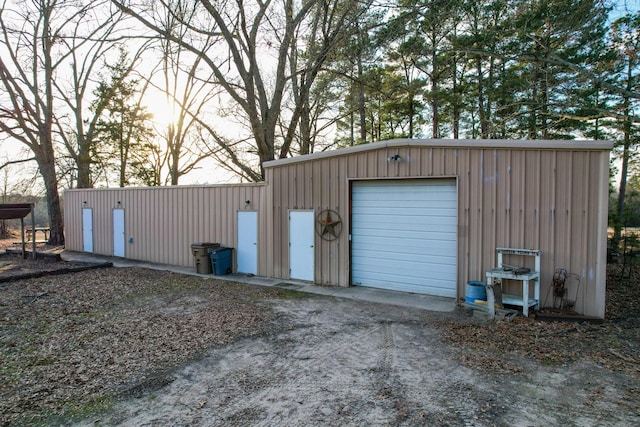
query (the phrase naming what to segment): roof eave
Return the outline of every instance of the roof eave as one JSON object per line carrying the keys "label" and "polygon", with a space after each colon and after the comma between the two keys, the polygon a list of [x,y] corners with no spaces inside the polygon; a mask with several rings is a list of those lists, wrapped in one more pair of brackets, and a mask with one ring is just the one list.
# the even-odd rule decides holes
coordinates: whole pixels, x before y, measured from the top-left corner
{"label": "roof eave", "polygon": [[289,164],[321,159],[387,148],[414,147],[448,148],[505,149],[549,150],[610,151],[613,147],[613,141],[575,140],[506,140],[494,139],[488,140],[468,139],[464,140],[448,139],[395,139],[391,140],[353,146],[339,149],[265,162],[263,165],[265,168],[281,166]]}

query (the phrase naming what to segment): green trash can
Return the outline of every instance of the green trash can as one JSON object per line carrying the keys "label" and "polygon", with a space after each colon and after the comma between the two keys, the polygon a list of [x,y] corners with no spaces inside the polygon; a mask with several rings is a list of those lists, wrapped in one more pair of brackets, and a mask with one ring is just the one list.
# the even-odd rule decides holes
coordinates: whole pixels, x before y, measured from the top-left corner
{"label": "green trash can", "polygon": [[210,266],[212,270],[214,275],[225,275],[231,273],[232,248],[219,246],[215,247],[208,248],[208,251],[210,259]]}
{"label": "green trash can", "polygon": [[194,261],[197,273],[202,274],[212,274],[211,262],[209,258],[208,249],[218,247],[221,245],[218,243],[213,243],[203,242],[201,243],[194,243],[191,245],[192,253],[194,257]]}

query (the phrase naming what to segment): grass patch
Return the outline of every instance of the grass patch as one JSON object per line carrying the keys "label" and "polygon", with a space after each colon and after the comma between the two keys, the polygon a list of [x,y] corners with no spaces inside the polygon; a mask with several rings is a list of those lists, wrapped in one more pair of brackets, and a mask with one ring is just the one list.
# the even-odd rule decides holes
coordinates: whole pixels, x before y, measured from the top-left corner
{"label": "grass patch", "polygon": [[90,421],[99,422],[100,415],[109,411],[117,400],[111,395],[103,395],[92,399],[88,402],[71,402],[64,404],[57,412],[45,412],[24,417],[21,419],[16,420],[16,425],[43,426],[62,425],[66,425],[88,419],[94,419]]}

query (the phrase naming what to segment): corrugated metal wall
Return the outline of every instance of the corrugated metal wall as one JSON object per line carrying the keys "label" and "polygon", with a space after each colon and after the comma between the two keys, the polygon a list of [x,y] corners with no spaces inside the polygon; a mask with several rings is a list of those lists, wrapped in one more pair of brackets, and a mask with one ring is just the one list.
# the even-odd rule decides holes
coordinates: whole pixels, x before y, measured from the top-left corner
{"label": "corrugated metal wall", "polygon": [[[540,249],[542,253],[542,299],[544,304],[554,269],[564,268],[581,276],[577,310],[588,315],[604,317],[609,150],[612,144],[600,142],[395,140],[266,163],[266,184],[118,189],[68,190],[64,195],[67,249],[82,251],[82,207],[93,208],[94,253],[108,255],[113,253],[112,208],[124,208],[126,238],[133,237],[133,243],[126,243],[126,258],[188,266],[193,264],[190,246],[192,242],[213,241],[237,247],[236,211],[245,209],[258,211],[258,275],[287,279],[289,275],[288,210],[335,210],[342,216],[343,232],[338,240],[326,241],[316,237],[315,252],[315,282],[319,284],[348,286],[350,281],[349,226],[351,181],[363,179],[380,179],[446,177],[458,179],[458,296],[464,296],[467,280],[484,280],[484,271],[496,265],[495,248],[499,246]],[[388,161],[396,154],[401,156],[401,161]]]}
{"label": "corrugated metal wall", "polygon": [[112,210],[120,207],[125,211],[126,258],[186,266],[194,265],[190,245],[195,242],[217,242],[225,246],[237,247],[237,210],[257,210],[261,208],[264,184],[242,184],[218,186],[187,186],[169,187],[67,190],[64,195],[66,249],[82,251],[82,208],[93,208],[94,242],[94,254],[113,255],[113,233]]}
{"label": "corrugated metal wall", "polygon": [[[581,276],[577,307],[578,312],[599,317],[604,317],[609,143],[509,142],[492,142],[488,148],[485,141],[447,143],[438,147],[439,142],[394,141],[375,147],[346,149],[338,156],[327,154],[271,162],[266,167],[273,208],[273,233],[268,237],[266,251],[273,255],[262,272],[268,276],[287,278],[288,272],[287,210],[291,209],[336,210],[342,217],[345,232],[335,241],[326,241],[316,238],[315,283],[349,286],[349,243],[348,238],[350,181],[362,179],[458,177],[458,296],[464,296],[467,280],[485,280],[484,271],[496,266],[496,247],[532,248],[542,250],[541,298],[544,304],[554,271],[559,267]],[[400,155],[401,161],[388,161],[389,156]],[[513,263],[527,263],[526,259],[511,259]],[[572,293],[578,288],[574,282],[569,288]],[[547,304],[553,303],[550,295]]]}

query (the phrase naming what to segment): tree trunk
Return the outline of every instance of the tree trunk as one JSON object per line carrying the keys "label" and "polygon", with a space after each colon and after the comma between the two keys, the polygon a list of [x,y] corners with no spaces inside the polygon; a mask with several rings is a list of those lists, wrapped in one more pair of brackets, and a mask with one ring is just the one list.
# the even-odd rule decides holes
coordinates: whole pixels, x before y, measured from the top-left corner
{"label": "tree trunk", "polygon": [[169,177],[170,185],[174,186],[178,185],[180,174],[179,168],[180,166],[180,156],[181,144],[179,140],[180,136],[178,134],[176,127],[172,122],[166,127],[166,139],[168,155]]}
{"label": "tree trunk", "polygon": [[349,114],[350,124],[350,146],[354,146],[355,142],[355,116],[353,111],[352,110]]}
{"label": "tree trunk", "polygon": [[540,126],[542,127],[541,132],[541,139],[549,139],[549,107],[548,84],[548,77],[547,66],[546,64],[542,66],[542,71],[540,75],[541,93],[541,117]]}
{"label": "tree trunk", "polygon": [[414,97],[412,93],[409,98],[409,128],[408,137],[412,139],[414,134],[414,124],[415,106]]}
{"label": "tree trunk", "polygon": [[[624,122],[623,126],[624,130],[623,151],[622,156],[621,172],[618,195],[616,209],[617,220],[614,226],[614,240],[620,242],[622,227],[626,221],[624,221],[624,207],[626,194],[627,180],[628,175],[631,141],[630,100],[628,96],[624,96]],[[631,90],[632,78],[632,68],[630,62],[627,71],[627,90]]]}
{"label": "tree trunk", "polygon": [[432,61],[431,90],[432,100],[431,104],[432,108],[432,138],[436,139],[440,137],[439,132],[439,107],[438,80],[437,59],[437,55],[435,47],[435,40],[433,43],[434,47],[432,55]]}
{"label": "tree trunk", "polygon": [[626,194],[627,180],[630,152],[630,140],[629,133],[626,128],[629,128],[626,121],[625,126],[623,149],[620,181],[616,209],[617,220],[614,226],[614,239],[618,241],[621,239],[621,232],[625,221],[624,218],[624,206]]}
{"label": "tree trunk", "polygon": [[482,59],[479,55],[476,59],[477,70],[477,74],[478,100],[478,112],[480,124],[480,135],[482,139],[488,139],[488,129],[487,120],[485,112],[484,99],[484,87],[483,78]]}
{"label": "tree trunk", "polygon": [[495,138],[495,126],[493,125],[492,116],[493,118],[492,109],[493,109],[492,104],[493,99],[492,94],[492,89],[495,87],[494,78],[495,58],[490,57],[489,61],[488,80],[487,85],[486,83],[487,90],[485,91],[486,95],[485,107],[484,120],[486,127],[485,131],[486,133],[486,138]]}
{"label": "tree trunk", "polygon": [[302,100],[302,107],[300,113],[300,120],[299,120],[301,140],[300,147],[300,154],[302,155],[311,153],[311,122],[309,101],[309,97],[307,95],[306,99]]}
{"label": "tree trunk", "polygon": [[453,139],[459,139],[460,117],[461,119],[459,96],[458,91],[459,93],[457,74],[457,56],[453,54],[452,61],[452,91],[453,95],[452,116],[452,123]]}
{"label": "tree trunk", "polygon": [[175,186],[179,184],[179,179],[180,175],[179,168],[179,164],[180,158],[177,152],[173,152],[175,153],[172,153],[170,171],[169,169],[170,178],[170,182],[172,186]]}
{"label": "tree trunk", "polygon": [[45,184],[48,212],[50,224],[50,235],[48,244],[53,245],[64,245],[65,241],[64,234],[64,222],[62,212],[61,203],[58,190],[57,180],[55,176],[55,170],[49,171],[45,172],[41,165],[41,171]]}
{"label": "tree trunk", "polygon": [[[48,245],[64,245],[64,225],[58,189],[58,178],[56,172],[56,158],[53,145],[53,133],[54,107],[53,86],[54,70],[52,53],[54,41],[48,32],[42,38],[44,53],[45,95],[46,108],[43,112],[43,120],[39,128],[39,148],[35,154],[45,186],[49,219],[50,235]],[[49,30],[50,21],[55,3],[47,6],[43,17],[43,31]]]}
{"label": "tree trunk", "polygon": [[76,165],[77,165],[77,179],[76,188],[92,188],[93,186],[90,173],[91,156],[90,149],[84,138],[78,140],[78,153]]}
{"label": "tree trunk", "polygon": [[45,193],[47,200],[47,205],[49,220],[50,234],[48,244],[53,245],[64,245],[64,224],[61,203],[58,190],[58,185],[55,164],[55,160],[52,146],[48,143],[48,147],[41,147],[35,152],[36,158],[45,187]]}
{"label": "tree trunk", "polygon": [[0,223],[0,239],[5,239],[11,237],[11,235],[8,229],[6,222],[6,220],[1,220]]}
{"label": "tree trunk", "polygon": [[360,121],[360,133],[361,143],[367,143],[366,114],[366,108],[365,91],[363,79],[363,75],[362,58],[358,56],[358,62],[357,66],[358,78],[357,80],[358,84],[358,106]]}

